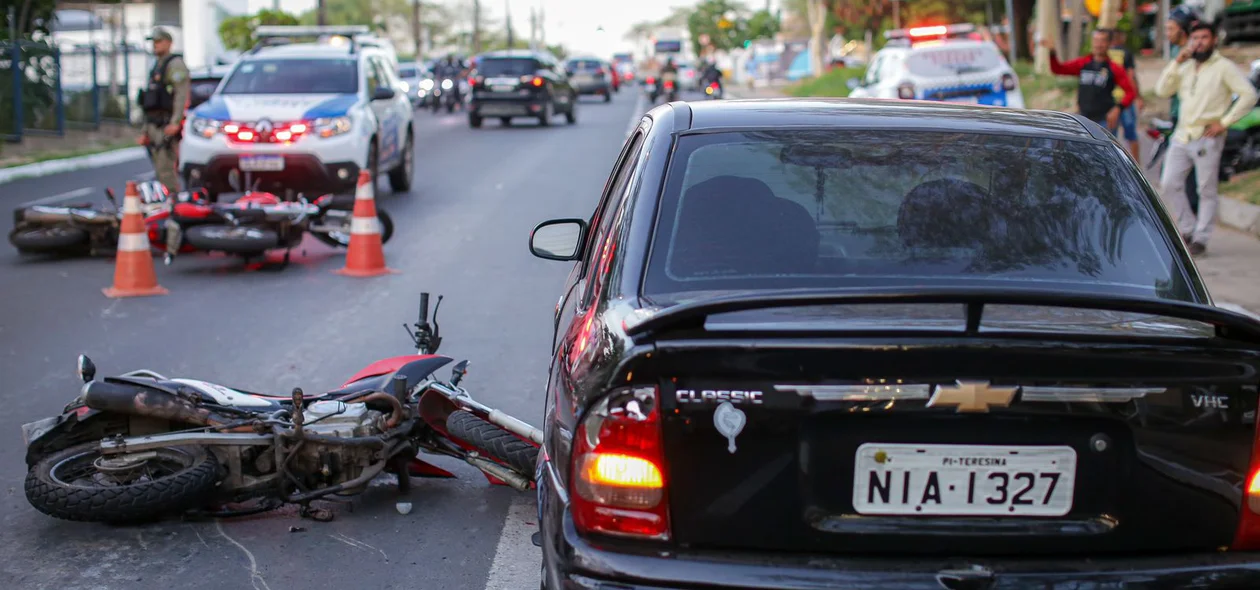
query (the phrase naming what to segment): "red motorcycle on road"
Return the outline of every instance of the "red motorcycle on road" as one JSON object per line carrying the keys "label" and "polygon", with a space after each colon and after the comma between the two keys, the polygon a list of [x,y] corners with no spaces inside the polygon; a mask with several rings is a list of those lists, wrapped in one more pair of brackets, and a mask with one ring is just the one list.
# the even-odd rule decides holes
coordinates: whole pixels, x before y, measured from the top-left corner
{"label": "red motorcycle on road", "polygon": [[[288,200],[272,193],[250,190],[231,203],[214,203],[202,189],[171,195],[157,180],[137,185],[151,247],[165,253],[168,264],[176,255],[199,252],[223,252],[249,259],[263,256],[268,250],[285,249],[286,253],[298,245],[306,233],[333,247],[348,247],[354,202],[354,196],[326,194],[309,203],[300,195]],[[122,215],[115,193],[106,187],[108,206],[98,207],[87,204],[56,206],[29,206],[14,211],[15,225],[9,236],[10,241],[20,252],[28,254],[113,254],[117,246]],[[383,243],[391,239],[394,227],[389,213],[377,208]]]}
{"label": "red motorcycle on road", "polygon": [[395,473],[400,491],[408,491],[411,476],[454,477],[451,473],[418,458],[418,451],[457,458],[481,470],[492,483],[503,483],[523,492],[531,487],[542,434],[530,425],[476,402],[461,385],[469,362],[455,363],[450,379],[440,381],[433,373],[454,360],[436,353],[441,341],[435,309],[433,325],[429,325],[428,293],[421,294],[420,318],[411,334],[418,354],[382,359],[364,368],[337,389],[312,395],[299,388],[283,395],[252,392],[195,379],[170,378],[149,370],[138,370],[97,381],[95,365],[83,355],[78,359],[83,392],[59,415],[23,425],[28,471],[25,483],[26,498],[40,512],[66,520],[128,523],[191,512],[220,517],[260,513],[290,503],[302,505],[302,514],[326,521],[332,514],[309,506],[314,499],[360,493],[379,473]]}

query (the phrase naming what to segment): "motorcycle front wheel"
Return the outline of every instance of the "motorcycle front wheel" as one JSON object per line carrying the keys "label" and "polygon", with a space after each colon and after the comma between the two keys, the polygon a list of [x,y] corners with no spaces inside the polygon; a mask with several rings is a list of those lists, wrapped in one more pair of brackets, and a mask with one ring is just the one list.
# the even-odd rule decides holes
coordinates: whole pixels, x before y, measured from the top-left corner
{"label": "motorcycle front wheel", "polygon": [[86,246],[89,240],[88,233],[83,229],[66,225],[62,226],[20,227],[13,229],[9,235],[9,239],[12,245],[22,252],[39,253],[62,251]]}
{"label": "motorcycle front wheel", "polygon": [[[349,246],[350,235],[348,231],[344,232],[336,231],[326,233],[318,232],[311,232],[317,239],[331,246],[344,248]],[[391,217],[384,211],[378,209],[377,214],[380,225],[382,244],[387,243],[392,236],[394,229]]]}
{"label": "motorcycle front wheel", "polygon": [[119,456],[104,456],[96,443],[88,443],[59,451],[42,459],[29,470],[25,483],[25,493],[31,505],[47,515],[66,520],[119,523],[142,522],[176,514],[204,505],[211,497],[219,481],[219,464],[203,446],[176,446]]}

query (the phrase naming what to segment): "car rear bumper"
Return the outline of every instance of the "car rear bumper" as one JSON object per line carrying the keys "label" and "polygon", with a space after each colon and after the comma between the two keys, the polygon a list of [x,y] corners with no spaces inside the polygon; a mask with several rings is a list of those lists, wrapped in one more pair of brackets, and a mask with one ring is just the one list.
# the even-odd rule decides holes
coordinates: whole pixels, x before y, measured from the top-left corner
{"label": "car rear bumper", "polygon": [[839,557],[724,551],[650,551],[605,540],[588,540],[577,533],[566,502],[554,489],[556,479],[545,462],[540,468],[538,492],[544,556],[544,575],[551,590],[677,590],[718,587],[733,590],[817,590],[823,588],[848,588],[914,590],[967,589],[971,590],[1115,588],[1223,589],[1260,588],[1260,552],[1154,555],[1146,557],[1114,557],[1035,559]]}
{"label": "car rear bumper", "polygon": [[516,116],[538,116],[544,112],[547,102],[546,97],[521,97],[523,98],[499,99],[490,99],[474,98],[469,105],[470,113],[480,116],[487,117]]}
{"label": "car rear bumper", "polygon": [[593,83],[581,84],[573,86],[579,95],[600,94],[605,94],[611,91],[612,84],[608,82],[597,82]]}
{"label": "car rear bumper", "polygon": [[[316,156],[305,154],[284,154],[285,166],[282,171],[270,172],[250,172],[253,179],[260,182],[260,188],[267,190],[288,189],[315,194],[334,193],[353,191],[356,185],[360,168],[355,162],[342,162],[322,163]],[[232,190],[228,182],[229,173],[239,167],[239,156],[235,154],[222,154],[211,158],[207,164],[184,163],[179,172],[194,186],[203,186],[215,192],[227,192]],[[242,172],[241,183],[245,180]]]}

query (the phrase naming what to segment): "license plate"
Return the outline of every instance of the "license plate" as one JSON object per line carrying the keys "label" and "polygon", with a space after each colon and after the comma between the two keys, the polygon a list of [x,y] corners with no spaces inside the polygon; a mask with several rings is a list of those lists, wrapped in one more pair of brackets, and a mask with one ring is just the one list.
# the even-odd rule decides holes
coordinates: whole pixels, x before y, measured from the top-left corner
{"label": "license plate", "polygon": [[965,96],[961,97],[955,97],[946,99],[946,102],[968,104],[978,104],[979,100],[978,96]]}
{"label": "license plate", "polygon": [[251,156],[241,156],[239,163],[239,168],[243,171],[280,171],[284,170],[285,164],[283,156],[279,155],[255,155]]}
{"label": "license plate", "polygon": [[594,77],[590,75],[583,75],[579,74],[574,76],[574,82],[578,84],[590,84],[595,81]]}
{"label": "license plate", "polygon": [[494,85],[489,88],[494,92],[505,93],[514,91],[516,86],[508,85]]}
{"label": "license plate", "polygon": [[1073,501],[1076,451],[1069,446],[1018,446],[926,445],[866,443],[858,448],[855,458],[853,505],[858,514],[879,515],[1037,516],[1062,516],[1070,511]]}
{"label": "license plate", "polygon": [[494,105],[489,104],[483,105],[479,108],[479,114],[492,116],[499,115],[509,115],[522,113],[525,110],[520,107],[513,105]]}
{"label": "license plate", "polygon": [[485,81],[486,84],[490,86],[504,86],[515,87],[519,80],[517,78],[505,77],[500,77],[496,78],[490,78]]}
{"label": "license plate", "polygon": [[36,440],[53,428],[59,423],[60,417],[51,417],[22,425],[24,445],[29,446],[32,441]]}

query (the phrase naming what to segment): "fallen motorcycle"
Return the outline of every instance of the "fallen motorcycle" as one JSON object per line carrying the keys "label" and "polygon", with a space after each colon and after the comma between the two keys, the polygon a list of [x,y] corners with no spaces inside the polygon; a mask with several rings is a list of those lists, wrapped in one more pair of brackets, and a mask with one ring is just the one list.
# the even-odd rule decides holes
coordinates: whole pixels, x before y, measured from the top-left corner
{"label": "fallen motorcycle", "polygon": [[[248,259],[262,256],[269,250],[284,249],[287,262],[290,250],[299,245],[306,233],[333,247],[349,247],[355,197],[351,195],[323,195],[311,203],[299,194],[294,200],[286,200],[272,193],[251,191],[229,204],[211,202],[193,195],[190,199],[170,199],[165,223],[159,227],[155,224],[150,226],[150,242],[153,247],[165,252],[168,265],[177,254],[192,251],[223,252]],[[377,219],[380,226],[382,242],[388,242],[393,232],[393,221],[384,210],[377,208]]]}
{"label": "fallen motorcycle", "polygon": [[[14,210],[14,226],[9,235],[9,241],[20,252],[26,254],[87,254],[92,256],[110,254],[116,250],[122,214],[113,191],[106,187],[105,192],[109,206],[95,206],[89,203],[80,203],[56,206],[32,205]],[[168,191],[157,180],[138,184],[142,212],[150,233],[156,232],[167,215]]]}
{"label": "fallen motorcycle", "polygon": [[331,513],[309,507],[313,499],[362,493],[373,478],[388,471],[396,475],[400,491],[407,492],[411,477],[455,477],[450,473],[418,458],[417,451],[457,458],[481,470],[492,483],[503,483],[522,491],[530,489],[542,433],[525,423],[474,401],[460,385],[469,362],[455,363],[449,380],[438,381],[433,373],[454,359],[435,354],[441,342],[435,305],[430,326],[427,293],[421,294],[420,319],[409,329],[418,354],[383,359],[364,368],[338,389],[310,396],[298,387],[285,396],[255,393],[198,380],[167,377],[147,369],[97,381],[93,363],[83,355],[78,359],[83,391],[60,415],[23,425],[28,470],[24,493],[33,507],[50,516],[68,520],[123,523],[144,521],[188,512],[216,517],[256,514],[291,503],[302,505],[302,514],[321,520],[331,519]]}

